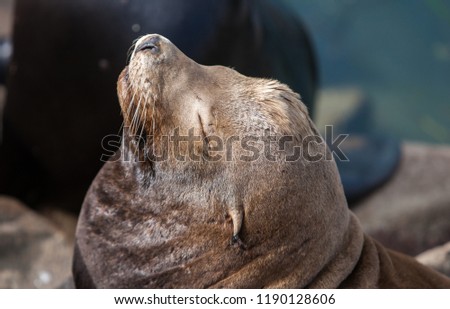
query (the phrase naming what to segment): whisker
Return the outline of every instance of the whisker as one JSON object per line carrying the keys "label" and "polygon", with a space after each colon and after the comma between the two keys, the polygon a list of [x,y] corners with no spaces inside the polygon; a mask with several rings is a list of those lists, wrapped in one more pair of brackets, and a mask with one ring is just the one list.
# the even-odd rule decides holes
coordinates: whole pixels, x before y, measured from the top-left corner
{"label": "whisker", "polygon": [[132,130],[133,135],[136,135],[138,128],[139,123],[138,122],[138,116],[139,116],[142,99],[142,96],[140,96],[140,98],[135,110],[131,124]]}
{"label": "whisker", "polygon": [[133,118],[132,116],[130,123],[129,124],[129,131],[130,135],[134,135],[134,121],[136,114],[136,109],[134,112]]}
{"label": "whisker", "polygon": [[120,131],[121,133],[124,127],[124,123],[125,123],[123,120],[120,126],[118,131],[118,135],[120,135]]}
{"label": "whisker", "polygon": [[[154,137],[156,128],[155,125],[156,125],[155,120],[155,108],[156,102],[158,98],[157,98],[155,94],[152,101],[152,134]],[[161,93],[160,86],[159,82],[157,85],[158,89],[158,93]]]}
{"label": "whisker", "polygon": [[127,115],[125,116],[129,117],[131,108],[132,108],[133,103],[134,105],[135,94],[134,92],[131,100],[127,109],[127,113],[126,111]]}
{"label": "whisker", "polygon": [[[141,129],[139,135],[139,137],[142,137],[142,135],[144,132],[146,117],[147,112],[146,114],[145,109],[146,108],[143,108],[144,116],[144,120],[145,121],[141,122]],[[143,138],[145,142],[145,137],[143,137]],[[141,119],[142,121],[142,116]]]}
{"label": "whisker", "polygon": [[152,100],[152,128],[152,137],[155,136],[155,110],[156,100]]}
{"label": "whisker", "polygon": [[127,59],[126,63],[129,64],[130,61],[135,48],[135,46],[139,39],[143,37],[145,35],[141,35],[143,36],[140,36],[134,40],[133,41],[130,47],[127,52]]}
{"label": "whisker", "polygon": [[139,135],[141,135],[142,131],[143,126],[144,128],[145,123],[142,122],[143,114],[145,115],[145,108],[146,102],[144,99],[143,106],[141,107],[139,107],[140,112],[139,113],[137,122],[138,126],[138,129],[140,125],[142,127],[141,130],[141,131]]}

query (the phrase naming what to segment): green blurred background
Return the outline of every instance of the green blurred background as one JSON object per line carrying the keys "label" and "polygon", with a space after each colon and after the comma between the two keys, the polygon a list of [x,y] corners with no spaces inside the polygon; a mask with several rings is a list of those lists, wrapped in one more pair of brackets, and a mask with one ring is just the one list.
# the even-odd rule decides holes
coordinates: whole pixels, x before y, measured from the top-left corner
{"label": "green blurred background", "polygon": [[[423,141],[437,143],[450,143],[450,1],[444,0],[306,0],[282,0],[299,15],[309,30],[316,49],[319,65],[321,84],[322,89],[337,88],[355,88],[369,98],[372,104],[371,108],[375,130],[402,139]],[[326,94],[321,100],[334,100],[335,96]]]}

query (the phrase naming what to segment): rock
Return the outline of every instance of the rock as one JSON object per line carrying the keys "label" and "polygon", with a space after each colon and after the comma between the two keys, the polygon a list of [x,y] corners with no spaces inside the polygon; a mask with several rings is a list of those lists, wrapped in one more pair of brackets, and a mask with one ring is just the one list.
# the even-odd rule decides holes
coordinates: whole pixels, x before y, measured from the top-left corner
{"label": "rock", "polygon": [[414,256],[426,250],[450,241],[450,147],[409,143],[405,143],[402,147],[402,153],[398,169],[387,183],[363,200],[352,206],[353,210],[359,218],[365,231],[383,244],[388,247]]}
{"label": "rock", "polygon": [[439,246],[432,249],[426,251],[417,256],[416,258],[419,262],[436,270],[450,277],[450,242],[448,242],[442,246]]}
{"label": "rock", "polygon": [[77,216],[72,213],[58,207],[58,205],[52,204],[43,204],[45,205],[40,205],[39,209],[39,213],[47,219],[52,223],[54,227],[63,232],[69,245],[73,248],[74,244],[75,233],[77,222]]}
{"label": "rock", "polygon": [[0,195],[0,288],[53,288],[70,286],[71,270],[71,264],[73,249],[68,243],[64,234],[56,228],[46,219],[29,209],[17,200]]}

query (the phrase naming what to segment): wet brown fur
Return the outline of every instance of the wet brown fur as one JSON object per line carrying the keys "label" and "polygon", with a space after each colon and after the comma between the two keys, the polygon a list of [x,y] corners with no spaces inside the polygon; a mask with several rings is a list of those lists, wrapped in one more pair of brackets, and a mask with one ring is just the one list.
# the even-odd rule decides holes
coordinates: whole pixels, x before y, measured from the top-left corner
{"label": "wet brown fur", "polygon": [[[169,152],[167,160],[160,162],[123,161],[120,152],[104,165],[91,186],[84,202],[77,229],[74,263],[74,275],[77,287],[142,288],[333,288],[338,287],[361,288],[411,288],[450,287],[449,279],[419,264],[409,257],[387,250],[363,233],[355,216],[348,210],[335,162],[323,160],[313,162],[303,159],[287,163],[282,153],[274,151],[275,162],[261,158],[253,162],[238,160],[241,150],[233,150],[233,160],[212,162],[205,159],[180,162]],[[131,126],[130,133],[149,135],[142,148],[156,147],[161,152],[162,136],[171,134],[176,126],[185,135],[191,127],[200,136],[215,135],[221,137],[252,135],[261,136],[268,131],[277,136],[294,135],[293,145],[300,145],[304,137],[318,134],[297,94],[277,81],[246,77],[229,68],[199,65],[187,57],[167,40],[160,36],[157,57],[148,50],[133,53],[132,60],[119,77],[118,93],[126,128]],[[125,135],[122,152],[131,152],[134,137]],[[133,96],[145,98],[139,107],[130,106]],[[314,152],[328,154],[324,145],[312,144]],[[233,245],[229,240],[236,234],[245,246]],[[149,35],[138,41],[137,46],[155,35]],[[132,121],[138,111],[140,121]]]}

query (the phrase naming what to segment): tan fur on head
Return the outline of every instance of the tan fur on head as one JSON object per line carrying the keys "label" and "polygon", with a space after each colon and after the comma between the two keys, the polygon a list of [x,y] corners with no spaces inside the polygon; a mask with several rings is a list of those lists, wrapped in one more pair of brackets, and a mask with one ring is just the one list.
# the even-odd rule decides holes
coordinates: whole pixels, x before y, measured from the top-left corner
{"label": "tan fur on head", "polygon": [[[226,287],[230,288],[371,287],[418,287],[450,285],[448,281],[417,266],[407,258],[389,253],[364,235],[356,219],[348,210],[334,160],[311,160],[305,155],[291,162],[279,148],[266,150],[260,141],[255,147],[262,155],[254,160],[243,160],[246,149],[233,147],[230,155],[213,162],[208,154],[197,159],[178,160],[174,152],[170,152],[166,160],[154,161],[147,159],[141,162],[115,157],[104,166],[93,183],[86,197],[79,220],[74,262],[74,275],[78,287],[140,287],[159,288],[170,287],[185,288]],[[304,146],[301,141],[309,136],[318,135],[299,96],[277,81],[246,77],[231,69],[219,66],[202,66],[187,57],[166,39],[158,35],[148,35],[138,40],[129,65],[118,78],[118,93],[125,123],[134,133],[150,135],[145,148],[162,148],[165,136],[173,136],[175,129],[186,136],[190,129],[205,139],[216,137],[228,141],[233,138],[255,137],[266,138],[269,133],[277,139],[287,136],[293,137],[287,149]],[[316,136],[316,143],[311,144],[312,151],[328,153],[321,137]],[[414,268],[412,280],[403,265]],[[122,146],[127,151],[129,144],[124,142]],[[399,274],[394,266],[403,270]]]}

